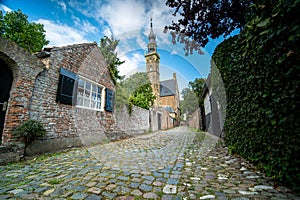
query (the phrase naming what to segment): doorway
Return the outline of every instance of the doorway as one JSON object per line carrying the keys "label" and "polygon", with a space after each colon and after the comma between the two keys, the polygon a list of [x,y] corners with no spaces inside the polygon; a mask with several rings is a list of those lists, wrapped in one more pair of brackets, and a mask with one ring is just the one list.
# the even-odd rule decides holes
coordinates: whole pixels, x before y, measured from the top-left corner
{"label": "doorway", "polygon": [[161,130],[161,115],[162,114],[158,113],[158,130]]}
{"label": "doorway", "polygon": [[2,144],[2,139],[3,131],[5,120],[6,112],[8,104],[9,96],[10,96],[10,92],[13,80],[13,74],[10,68],[4,61],[0,59],[0,144]]}

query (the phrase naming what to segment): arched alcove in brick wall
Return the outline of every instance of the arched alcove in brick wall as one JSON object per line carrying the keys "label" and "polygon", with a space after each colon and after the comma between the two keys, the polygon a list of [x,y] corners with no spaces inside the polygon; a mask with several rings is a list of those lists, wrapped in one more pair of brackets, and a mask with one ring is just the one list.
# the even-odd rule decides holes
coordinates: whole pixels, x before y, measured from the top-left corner
{"label": "arched alcove in brick wall", "polygon": [[13,74],[13,80],[11,88],[6,111],[3,131],[2,138],[2,145],[9,145],[10,143],[14,143],[17,139],[12,136],[12,131],[21,123],[29,118],[29,112],[30,104],[34,82],[36,77],[45,67],[44,65],[36,56],[25,50],[16,44],[7,40],[0,38],[0,57],[1,61],[7,65],[11,70]]}

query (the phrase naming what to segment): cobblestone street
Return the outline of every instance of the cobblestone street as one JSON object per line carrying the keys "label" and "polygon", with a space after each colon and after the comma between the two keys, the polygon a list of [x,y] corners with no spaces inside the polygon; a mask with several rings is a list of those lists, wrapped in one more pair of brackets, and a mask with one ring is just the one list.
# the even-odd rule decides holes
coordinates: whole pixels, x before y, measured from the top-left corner
{"label": "cobblestone street", "polygon": [[228,154],[228,150],[222,146],[216,137],[209,134],[194,132],[185,127],[180,127],[166,131],[144,135],[120,141],[90,147],[79,148],[49,156],[41,156],[29,161],[0,166],[0,199],[83,199],[87,200],[106,199],[162,199],[166,200],[177,199],[233,199],[237,200],[258,199],[270,199],[274,200],[289,199],[300,199],[300,198],[292,194],[288,188],[280,186],[273,188],[274,184],[270,178],[266,178],[247,162],[240,158]]}

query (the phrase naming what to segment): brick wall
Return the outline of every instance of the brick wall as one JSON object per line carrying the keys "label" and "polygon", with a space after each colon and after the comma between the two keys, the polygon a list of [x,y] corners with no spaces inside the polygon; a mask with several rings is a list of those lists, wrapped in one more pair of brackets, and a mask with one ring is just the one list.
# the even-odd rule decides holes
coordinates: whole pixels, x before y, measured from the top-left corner
{"label": "brick wall", "polygon": [[129,114],[126,106],[124,106],[122,110],[118,111],[116,114],[116,119],[118,127],[124,131],[128,134],[131,135],[144,133],[149,131],[150,127],[149,116],[149,110],[144,109],[136,106],[133,106],[132,112],[133,113]]}
{"label": "brick wall", "polygon": [[5,64],[9,66],[13,74],[13,81],[10,93],[10,97],[8,101],[8,105],[5,117],[4,128],[2,134],[2,143],[0,147],[0,165],[8,162],[17,161],[21,158],[24,152],[24,144],[19,142],[20,139],[12,135],[12,131],[24,121],[28,120],[29,118],[30,98],[32,94],[32,90],[34,86],[34,81],[37,74],[41,72],[45,67],[41,61],[38,58],[17,45],[11,42],[0,37],[0,58]]}
{"label": "brick wall", "polygon": [[[46,129],[47,133],[46,137],[38,139],[28,146],[27,151],[29,155],[40,153],[51,152],[70,147],[85,145],[89,145],[109,140],[114,140],[127,137],[116,125],[115,120],[115,116],[113,112],[91,110],[79,108],[75,106],[67,105],[56,102],[56,98],[60,72],[60,67],[77,74],[109,89],[115,92],[115,87],[111,78],[106,64],[96,43],[80,44],[63,47],[53,48],[49,48],[41,54],[39,54],[40,60],[36,55],[32,55],[15,44],[0,38],[0,58],[9,66],[13,73],[14,79],[12,85],[4,129],[2,145],[9,147],[16,144],[24,147],[19,138],[12,135],[13,130],[24,121],[31,119],[40,120]],[[13,148],[22,155],[23,151]],[[8,148],[7,152],[11,153],[12,148]]]}
{"label": "brick wall", "polygon": [[[168,111],[161,107],[154,107],[150,109],[150,127],[152,131],[156,131],[169,129],[174,127],[175,125],[174,120],[171,116],[170,118],[170,114]],[[160,118],[160,123],[159,121]]]}
{"label": "brick wall", "polygon": [[[63,68],[106,87],[114,91],[115,87],[112,81],[107,67],[96,43],[73,45],[59,48],[55,48],[50,51],[50,59],[46,58],[49,64],[45,70],[38,75],[34,85],[34,93],[32,97],[31,114],[31,118],[42,122],[47,131],[47,140],[35,141],[28,149],[29,154],[41,153],[39,151],[51,151],[50,145],[56,144],[53,150],[58,149],[62,149],[75,146],[95,144],[107,139],[106,133],[113,131],[115,122],[114,114],[110,112],[84,109],[74,106],[57,103],[56,98],[60,69]],[[42,150],[38,146],[44,146]],[[48,150],[45,146],[49,146]]]}
{"label": "brick wall", "polygon": [[[139,134],[147,132],[151,130],[152,131],[156,131],[169,129],[174,127],[175,126],[175,122],[173,118],[171,117],[169,112],[165,109],[161,107],[153,107],[148,110],[134,106],[131,115],[129,115],[129,114],[126,107],[124,105],[124,108],[120,111],[116,113],[117,124],[119,128],[126,132],[129,135]],[[159,127],[159,123],[160,125],[160,130]],[[160,118],[160,123],[159,121]]]}
{"label": "brick wall", "polygon": [[13,137],[11,133],[14,129],[16,127],[29,118],[30,99],[31,97],[34,84],[35,78],[45,67],[41,61],[38,58],[17,45],[16,44],[2,38],[0,38],[0,59],[4,61],[10,68],[13,73],[13,77],[14,77],[10,93],[10,97],[8,103],[5,120],[3,133],[2,140],[3,138],[2,144],[7,145],[13,144],[20,139]]}
{"label": "brick wall", "polygon": [[188,126],[194,128],[198,129],[199,130],[203,130],[204,128],[203,121],[202,117],[203,117],[201,114],[201,108],[199,108],[196,110],[189,116],[188,121]]}

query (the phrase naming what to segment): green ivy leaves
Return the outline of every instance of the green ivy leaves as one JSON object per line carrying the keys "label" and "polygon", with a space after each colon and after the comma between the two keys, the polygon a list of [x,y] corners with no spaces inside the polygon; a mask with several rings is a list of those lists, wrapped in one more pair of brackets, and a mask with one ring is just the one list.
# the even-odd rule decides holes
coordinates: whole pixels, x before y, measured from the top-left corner
{"label": "green ivy leaves", "polygon": [[256,15],[252,17],[239,35],[230,38],[219,45],[214,52],[213,59],[222,76],[224,82],[226,93],[227,108],[225,126],[225,142],[230,147],[230,151],[235,152],[255,163],[260,165],[268,175],[295,187],[299,187],[300,179],[300,159],[298,158],[300,153],[300,127],[299,104],[300,84],[300,47],[298,44],[300,40],[300,18],[298,10],[300,6],[300,0],[291,2],[289,1],[279,1],[270,7],[257,6]]}

